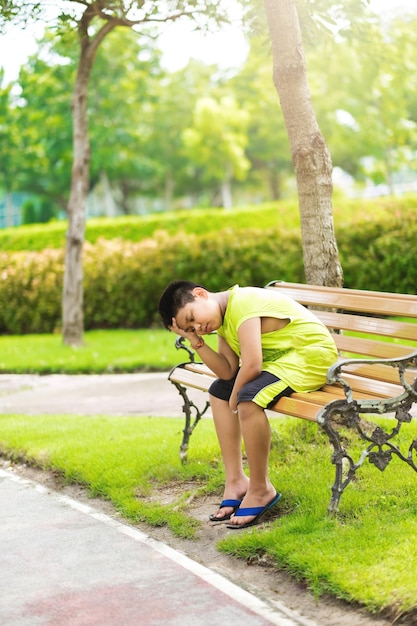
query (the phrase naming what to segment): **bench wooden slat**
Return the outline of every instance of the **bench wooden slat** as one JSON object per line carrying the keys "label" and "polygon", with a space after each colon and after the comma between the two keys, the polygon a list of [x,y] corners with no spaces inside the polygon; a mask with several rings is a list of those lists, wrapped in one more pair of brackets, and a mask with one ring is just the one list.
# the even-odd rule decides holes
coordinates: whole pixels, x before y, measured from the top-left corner
{"label": "bench wooden slat", "polygon": [[[335,393],[330,393],[320,390],[316,392],[302,393],[295,393],[289,397],[281,398],[271,409],[276,412],[313,421],[316,421],[318,414],[323,407],[331,401],[341,399],[342,395]],[[377,397],[390,398],[390,394],[383,394],[383,395],[359,392],[354,392],[353,399],[368,399],[373,400]],[[398,388],[398,391],[401,392],[402,388]]]}
{"label": "bench wooden slat", "polygon": [[412,353],[416,348],[412,346],[407,346],[402,344],[398,344],[344,335],[335,334],[333,338],[339,350],[350,355],[356,354],[369,357],[373,359],[392,358],[404,357]]}
{"label": "bench wooden slat", "polygon": [[399,301],[403,300],[416,301],[416,294],[407,294],[392,292],[375,291],[340,287],[332,287],[320,285],[315,285],[299,283],[294,283],[283,281],[272,281],[266,286],[269,288],[289,287],[296,290],[299,292],[309,292],[313,290],[318,293],[332,293],[339,296],[349,294],[361,296],[364,295],[377,298],[387,298]]}
{"label": "bench wooden slat", "polygon": [[[398,371],[394,368],[387,365],[379,364],[367,364],[365,360],[364,360],[363,364],[350,364],[346,367],[346,371],[357,374],[357,376],[363,377],[365,379],[379,380],[380,381],[394,383],[399,383],[399,378]],[[416,371],[410,370],[405,373],[405,378],[408,383],[411,384],[417,375]]]}
{"label": "bench wooden slat", "polygon": [[[317,391],[295,393],[290,397],[302,400],[306,402],[311,402],[318,405],[324,406],[328,403],[334,400],[339,400],[344,397],[344,394],[340,394],[334,389],[327,390],[323,388]],[[356,399],[375,399],[375,395],[370,393],[360,391],[358,392],[354,392],[353,397]]]}
{"label": "bench wooden slat", "polygon": [[315,310],[315,315],[329,328],[347,331],[360,332],[375,335],[387,336],[392,338],[396,338],[413,341],[417,350],[417,324],[377,318],[359,315],[355,316],[346,314]]}
{"label": "bench wooden slat", "polygon": [[[378,375],[379,365],[375,364],[366,368],[366,378],[359,373],[353,374],[343,373],[343,378],[351,387],[354,392],[354,398],[368,398],[379,397],[383,398],[392,397],[400,394],[403,390],[402,386],[398,383],[398,375],[396,380],[395,378],[396,370],[390,367],[389,370],[394,376],[384,376],[382,381]],[[187,363],[177,367],[170,374],[169,379],[173,382],[177,382],[203,391],[207,391],[216,376],[208,367],[203,364],[197,363]],[[330,385],[326,385],[318,392],[310,392],[303,394],[304,400],[315,402],[315,394],[319,393],[324,395],[316,397],[327,397],[327,401],[345,396],[342,386]],[[374,377],[370,376],[376,368],[376,373]],[[412,373],[410,372],[409,378],[412,383]],[[359,367],[363,369],[364,365]]]}
{"label": "bench wooden slat", "polygon": [[212,377],[212,378],[216,378],[216,376],[205,364],[201,363],[193,363],[189,362],[191,363],[182,364],[181,367],[183,367],[189,371],[198,373],[205,374]]}
{"label": "bench wooden slat", "polygon": [[349,384],[354,392],[364,393],[383,398],[394,397],[403,392],[403,387],[400,385],[382,381],[364,378],[356,375],[348,374],[344,372],[342,375],[343,379]]}
{"label": "bench wooden slat", "polygon": [[341,310],[349,310],[364,313],[371,313],[376,315],[395,316],[404,316],[417,318],[417,303],[415,298],[401,295],[402,294],[388,294],[369,292],[362,292],[345,289],[327,288],[322,290],[317,289],[316,286],[301,286],[289,283],[275,283],[274,285],[267,288],[279,289],[279,291],[305,305],[333,308]]}
{"label": "bench wooden slat", "polygon": [[311,421],[317,421],[317,414],[322,410],[322,405],[315,404],[292,397],[283,397],[276,403],[272,409],[274,411],[286,415],[297,417]]}
{"label": "bench wooden slat", "polygon": [[169,380],[172,382],[182,384],[203,391],[208,391],[209,387],[213,382],[213,377],[205,374],[198,374],[197,376],[195,372],[191,372],[184,368],[178,367],[170,373]]}

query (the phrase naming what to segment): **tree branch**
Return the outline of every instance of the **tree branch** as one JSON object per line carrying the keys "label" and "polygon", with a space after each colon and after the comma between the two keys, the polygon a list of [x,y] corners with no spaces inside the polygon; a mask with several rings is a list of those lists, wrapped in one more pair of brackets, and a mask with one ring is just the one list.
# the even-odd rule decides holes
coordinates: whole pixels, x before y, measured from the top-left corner
{"label": "tree branch", "polygon": [[[126,6],[121,2],[121,15],[106,12],[107,4],[105,0],[97,0],[90,5],[82,0],[73,0],[86,5],[91,9],[91,13],[105,21],[111,21],[116,26],[132,27],[139,24],[148,23],[161,23],[174,22],[182,18],[187,18],[194,19],[195,15],[207,15],[207,7],[178,10],[172,14],[159,17],[149,12],[145,13],[141,18],[134,19],[127,17],[137,3],[131,2]],[[218,15],[217,18],[219,22],[227,22],[226,16]],[[220,4],[220,0],[212,6],[217,10]]]}

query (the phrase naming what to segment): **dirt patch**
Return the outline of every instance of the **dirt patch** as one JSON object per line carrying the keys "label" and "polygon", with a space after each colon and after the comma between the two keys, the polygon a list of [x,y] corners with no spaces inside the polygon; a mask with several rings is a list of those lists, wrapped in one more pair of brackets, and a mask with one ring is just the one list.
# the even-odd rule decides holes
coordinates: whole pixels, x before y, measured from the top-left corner
{"label": "dirt patch", "polygon": [[[224,555],[216,549],[216,542],[226,535],[226,525],[208,522],[208,515],[215,510],[218,503],[216,498],[208,497],[204,499],[189,499],[189,512],[197,519],[203,523],[195,540],[178,539],[166,528],[153,528],[143,525],[138,526],[143,532],[182,552],[194,560],[215,571],[260,598],[264,598],[273,603],[283,604],[300,617],[300,623],[309,626],[388,626],[394,622],[390,620],[371,616],[360,607],[325,596],[316,599],[304,584],[299,583],[283,571],[276,570],[266,558],[261,557],[255,561],[247,562]],[[96,498],[89,497],[87,490],[77,485],[64,485],[62,479],[52,472],[47,472],[22,464],[14,464],[0,460],[0,466],[86,504],[120,520],[120,515],[109,502]],[[164,496],[156,497],[160,501],[165,498],[179,494],[170,494],[165,491]]]}

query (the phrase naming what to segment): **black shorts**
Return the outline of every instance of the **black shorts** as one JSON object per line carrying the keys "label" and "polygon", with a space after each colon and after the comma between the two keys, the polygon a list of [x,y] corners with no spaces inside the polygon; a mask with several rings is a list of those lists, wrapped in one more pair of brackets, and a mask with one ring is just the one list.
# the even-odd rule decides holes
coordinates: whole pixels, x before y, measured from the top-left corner
{"label": "black shorts", "polygon": [[[281,379],[266,371],[262,371],[260,375],[243,386],[239,392],[237,402],[251,401],[257,404],[263,408],[271,408],[281,397],[290,395],[294,392],[292,388],[286,385]],[[230,380],[216,379],[211,385],[209,389],[210,394],[222,400],[228,401],[232,392],[236,377]]]}

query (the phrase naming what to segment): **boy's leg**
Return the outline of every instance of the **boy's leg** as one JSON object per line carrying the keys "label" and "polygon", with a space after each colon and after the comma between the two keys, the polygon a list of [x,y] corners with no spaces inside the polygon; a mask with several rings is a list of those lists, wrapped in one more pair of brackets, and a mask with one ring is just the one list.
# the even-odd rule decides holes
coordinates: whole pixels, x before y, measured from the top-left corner
{"label": "boy's leg", "polygon": [[[241,504],[241,508],[266,506],[276,495],[276,490],[269,480],[268,471],[268,465],[271,440],[271,432],[270,425],[263,408],[252,402],[241,402],[238,406],[239,418],[249,467],[250,477],[249,489]],[[252,521],[254,516],[232,518],[231,523],[239,525]]]}
{"label": "boy's leg", "polygon": [[[223,499],[231,499],[240,500],[245,494],[248,488],[249,479],[243,471],[242,456],[242,437],[238,415],[233,413],[230,409],[228,401],[210,395],[210,400],[216,432],[221,450],[225,471],[225,486]],[[214,512],[214,517],[222,518],[231,514],[234,510],[230,507],[224,507]]]}

